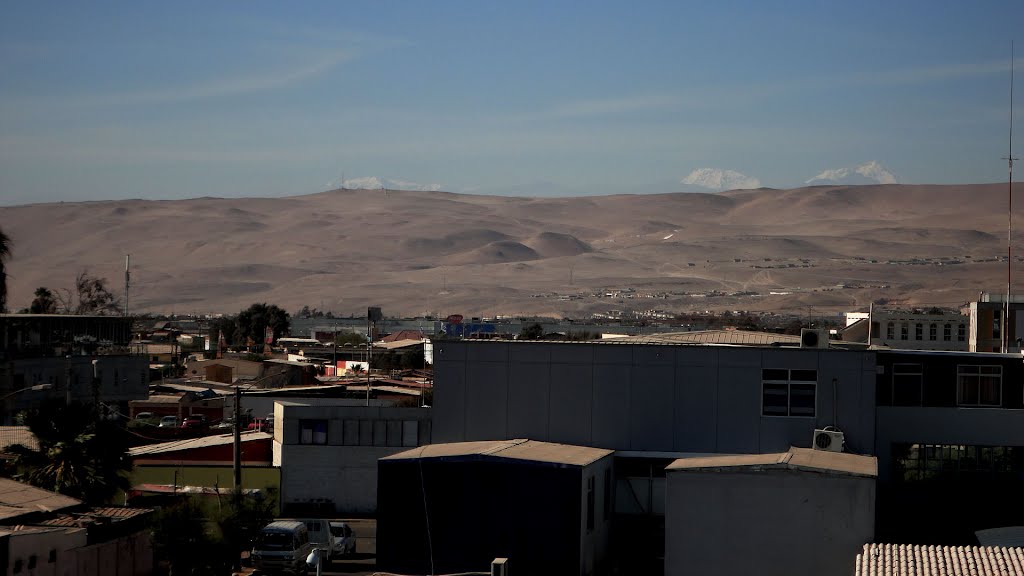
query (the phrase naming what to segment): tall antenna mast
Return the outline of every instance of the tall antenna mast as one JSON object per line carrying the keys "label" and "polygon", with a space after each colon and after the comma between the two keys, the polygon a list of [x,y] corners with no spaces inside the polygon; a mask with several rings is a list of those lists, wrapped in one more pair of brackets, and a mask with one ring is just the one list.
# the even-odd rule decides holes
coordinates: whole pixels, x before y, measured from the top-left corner
{"label": "tall antenna mast", "polygon": [[1014,48],[1013,41],[1011,41],[1010,93],[1009,130],[1008,155],[1002,159],[1007,160],[1009,173],[1008,182],[1008,235],[1007,246],[1008,250],[1007,271],[1007,290],[1003,310],[1003,322],[1001,328],[1001,336],[1002,342],[1001,351],[1005,353],[1009,352],[1009,336],[1012,264],[1011,240],[1012,236],[1012,196],[1013,174],[1013,162],[1018,159],[1014,157],[1012,152],[1013,136],[1013,103],[1014,81]]}
{"label": "tall antenna mast", "polygon": [[129,299],[130,277],[129,267],[130,265],[130,254],[126,254],[125,275],[125,298],[124,315],[127,316],[129,315]]}

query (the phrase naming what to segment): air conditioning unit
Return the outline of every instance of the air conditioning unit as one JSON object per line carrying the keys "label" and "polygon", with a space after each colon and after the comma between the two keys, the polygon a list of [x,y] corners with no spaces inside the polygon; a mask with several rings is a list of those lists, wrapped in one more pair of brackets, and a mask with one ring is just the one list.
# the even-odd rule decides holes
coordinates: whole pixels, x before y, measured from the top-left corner
{"label": "air conditioning unit", "polygon": [[812,445],[813,449],[818,450],[836,452],[842,452],[844,448],[844,433],[838,430],[826,429],[816,429],[813,434]]}
{"label": "air conditioning unit", "polygon": [[801,329],[800,342],[800,348],[825,349],[829,348],[829,333],[828,329]]}

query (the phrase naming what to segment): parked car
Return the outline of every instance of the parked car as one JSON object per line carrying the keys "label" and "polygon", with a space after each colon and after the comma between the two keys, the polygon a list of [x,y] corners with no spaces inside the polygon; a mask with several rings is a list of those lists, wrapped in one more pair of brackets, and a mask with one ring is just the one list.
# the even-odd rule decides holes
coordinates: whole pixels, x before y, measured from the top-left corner
{"label": "parked car", "polygon": [[330,530],[334,538],[334,547],[332,550],[332,557],[338,557],[355,554],[356,548],[356,534],[347,523],[330,521]]}
{"label": "parked car", "polygon": [[159,427],[164,428],[173,428],[178,427],[178,420],[177,416],[172,415],[168,415],[161,418],[159,423]]}
{"label": "parked car", "polygon": [[330,528],[329,521],[325,519],[314,519],[307,518],[303,519],[299,519],[307,528],[309,535],[309,539],[313,546],[321,550],[323,564],[326,566],[330,565],[332,558],[332,554],[335,547],[334,537]]}
{"label": "parked car", "polygon": [[262,572],[275,572],[286,571],[296,574],[308,574],[307,556],[315,549],[309,538],[309,534],[305,524],[298,521],[274,521],[263,528],[257,537],[251,553],[251,558],[256,569]]}
{"label": "parked car", "polygon": [[181,425],[181,428],[186,429],[205,429],[209,426],[205,415],[190,415],[184,419]]}
{"label": "parked car", "polygon": [[252,420],[246,427],[247,430],[266,431],[268,430],[266,420],[257,418]]}

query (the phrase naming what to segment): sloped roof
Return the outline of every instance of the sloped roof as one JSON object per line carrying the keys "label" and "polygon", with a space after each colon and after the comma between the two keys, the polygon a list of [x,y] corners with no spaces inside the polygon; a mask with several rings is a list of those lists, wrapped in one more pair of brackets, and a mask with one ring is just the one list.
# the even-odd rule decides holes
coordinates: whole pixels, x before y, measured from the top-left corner
{"label": "sloped roof", "polygon": [[774,344],[799,345],[800,341],[800,336],[772,333],[741,330],[706,330],[704,331],[677,332],[632,336],[611,340],[615,343],[662,344],[726,344],[756,346],[770,346]]}
{"label": "sloped roof", "polygon": [[512,439],[514,440],[464,442],[427,445],[383,458],[381,460],[405,460],[455,458],[471,456],[478,456],[579,466],[585,466],[613,453],[612,450],[580,446],[535,441],[525,439]]}
{"label": "sloped roof", "polygon": [[1000,576],[1024,576],[1024,548],[965,546],[938,546],[881,544],[873,543],[864,545],[862,553],[857,554],[855,576],[919,576],[942,575]]}
{"label": "sloped roof", "polygon": [[734,468],[744,468],[753,470],[776,469],[787,469],[867,477],[877,477],[877,461],[876,457],[791,447],[789,451],[784,453],[709,456],[693,458],[684,458],[676,460],[666,467],[666,471],[697,470],[718,470]]}
{"label": "sloped roof", "polygon": [[[130,449],[128,453],[132,458],[148,455],[169,453],[207,447],[233,444],[233,433],[213,435],[140,446]],[[272,439],[272,435],[264,432],[242,432],[240,441],[247,442]]]}
{"label": "sloped roof", "polygon": [[400,331],[384,336],[376,342],[394,342],[406,340],[415,340],[418,344],[424,337],[423,331],[415,330],[400,330]]}
{"label": "sloped roof", "polygon": [[37,451],[39,447],[38,441],[27,426],[0,426],[0,450],[3,450],[12,445],[20,444]]}
{"label": "sloped roof", "polygon": [[0,478],[0,521],[28,514],[43,512],[51,512],[74,507],[81,505],[82,501],[9,479]]}
{"label": "sloped roof", "polygon": [[974,533],[979,543],[983,546],[1018,547],[1024,547],[1024,526],[1009,526],[979,530]]}

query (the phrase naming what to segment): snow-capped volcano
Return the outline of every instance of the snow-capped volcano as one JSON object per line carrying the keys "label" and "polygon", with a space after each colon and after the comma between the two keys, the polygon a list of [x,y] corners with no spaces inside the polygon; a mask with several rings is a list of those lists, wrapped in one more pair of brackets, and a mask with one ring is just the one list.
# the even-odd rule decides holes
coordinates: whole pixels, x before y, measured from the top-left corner
{"label": "snow-capped volcano", "polygon": [[877,161],[870,161],[851,168],[842,168],[825,170],[804,183],[811,185],[818,185],[841,184],[852,185],[875,184],[893,184],[898,183],[897,177]]}
{"label": "snow-capped volcano", "polygon": [[692,171],[687,177],[682,179],[679,183],[715,190],[752,189],[761,187],[759,179],[745,175],[733,170],[714,168],[700,168]]}

